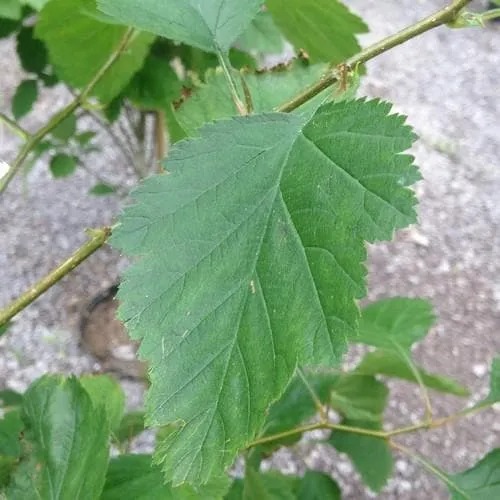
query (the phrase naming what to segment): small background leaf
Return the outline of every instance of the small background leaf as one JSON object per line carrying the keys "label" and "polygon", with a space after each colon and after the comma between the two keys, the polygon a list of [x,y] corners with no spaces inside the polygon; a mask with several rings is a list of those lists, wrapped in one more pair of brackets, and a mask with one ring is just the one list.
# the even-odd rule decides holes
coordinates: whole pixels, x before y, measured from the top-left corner
{"label": "small background leaf", "polygon": [[[295,95],[302,89],[320,78],[327,66],[322,65],[311,66],[301,61],[297,61],[289,67],[278,68],[274,71],[269,71],[256,74],[244,73],[244,78],[252,97],[254,112],[272,111],[276,107]],[[220,69],[215,71],[207,71],[205,78],[205,83],[194,89],[193,93],[180,107],[176,112],[176,116],[179,123],[188,135],[194,135],[197,129],[206,122],[235,115],[234,103],[227,91],[227,83]],[[322,94],[299,109],[300,111],[313,110],[324,100],[324,95]],[[236,72],[235,77],[241,96],[243,91],[239,76]]]}
{"label": "small background leaf", "polygon": [[77,166],[77,162],[75,157],[66,154],[57,154],[51,159],[50,164],[50,169],[52,174],[55,178],[59,178],[66,177],[72,174],[75,170]]}
{"label": "small background leaf", "polygon": [[88,193],[97,196],[103,196],[115,193],[115,189],[111,186],[107,184],[101,183],[99,183],[94,186]]}
{"label": "small background leaf", "polygon": [[103,492],[99,500],[123,500],[127,499],[140,500],[218,500],[226,493],[229,487],[229,477],[222,477],[213,481],[198,492],[186,485],[174,489],[170,484],[164,484],[163,475],[159,467],[152,465],[152,457],[148,455],[123,455],[110,461]]}
{"label": "small background leaf", "polygon": [[[384,487],[391,476],[393,467],[393,459],[391,449],[387,441],[381,438],[340,431],[335,430],[332,434],[330,442],[339,452],[347,454],[356,468],[359,472],[363,480],[369,488],[375,492],[379,492]],[[374,430],[380,430],[382,426],[380,422],[352,420],[346,419],[342,421],[343,425]]]}
{"label": "small background leaf", "polygon": [[[94,1],[84,0],[51,0],[41,11],[35,29],[36,36],[45,42],[49,53],[50,60],[56,68],[58,75],[75,88],[82,88],[87,85],[117,48],[125,33],[127,28],[123,26],[108,24],[96,20],[92,13],[98,13]],[[136,71],[140,69],[154,39],[152,35],[138,32],[134,37],[127,49],[95,87],[91,94],[104,102],[110,102],[126,86]]]}
{"label": "small background leaf", "polygon": [[45,68],[48,62],[48,55],[44,43],[34,37],[34,27],[23,27],[19,32],[17,38],[17,52],[23,69],[29,73],[41,74]]}
{"label": "small background leaf", "polygon": [[301,0],[268,0],[266,4],[275,22],[287,38],[296,48],[305,50],[310,57],[312,62],[322,61],[337,64],[358,52],[360,47],[356,40],[355,35],[359,33],[364,33],[368,31],[366,24],[356,15],[351,12],[339,0],[314,0],[314,2],[305,2]]}
{"label": "small background leaf", "polygon": [[118,429],[123,418],[125,406],[125,395],[119,383],[109,375],[85,375],[80,378],[80,382],[89,395],[95,407],[102,407],[106,414],[108,421],[110,430],[113,432]]}
{"label": "small background leaf", "polygon": [[52,136],[66,143],[76,132],[77,126],[77,117],[73,114],[71,114],[68,116],[59,123],[57,125],[51,132]]}
{"label": "small background leaf", "polygon": [[[356,369],[356,372],[368,375],[376,375],[378,374],[418,383],[412,370],[404,360],[394,352],[382,350],[366,354],[361,362]],[[469,390],[452,379],[446,376],[430,374],[420,367],[416,366],[424,385],[429,388],[445,393],[449,393],[459,396],[465,397],[470,395]]]}
{"label": "small background leaf", "polygon": [[435,316],[431,305],[429,301],[422,299],[398,298],[391,298],[378,301],[363,308],[358,332],[349,341],[356,343],[361,343],[385,349],[394,350],[395,344],[408,351],[413,344],[422,340],[427,334],[435,321]]}
{"label": "small background leaf", "polygon": [[38,97],[38,88],[36,80],[23,80],[17,88],[12,101],[12,112],[16,120],[18,120],[28,114],[31,110]]}
{"label": "small background leaf", "polygon": [[273,18],[269,12],[259,12],[245,31],[238,40],[236,45],[241,49],[247,52],[255,52],[265,54],[282,54],[284,47],[284,38],[274,22]]}
{"label": "small background leaf", "polygon": [[21,13],[22,9],[19,0],[2,0],[0,4],[0,17],[3,18],[13,20],[17,20],[21,18]]}
{"label": "small background leaf", "polygon": [[300,481],[298,491],[297,500],[341,500],[341,490],[337,483],[328,475],[318,472],[308,470]]}

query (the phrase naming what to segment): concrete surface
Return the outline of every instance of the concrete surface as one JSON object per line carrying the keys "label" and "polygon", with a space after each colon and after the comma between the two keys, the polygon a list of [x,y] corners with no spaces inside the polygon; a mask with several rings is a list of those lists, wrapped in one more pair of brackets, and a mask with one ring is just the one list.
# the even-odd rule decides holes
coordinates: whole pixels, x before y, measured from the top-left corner
{"label": "concrete surface", "polygon": [[[363,83],[363,93],[392,100],[422,137],[413,150],[425,179],[417,188],[421,198],[419,227],[399,235],[394,243],[374,246],[370,250],[370,300],[394,295],[430,297],[439,315],[439,323],[415,355],[426,368],[455,377],[472,389],[475,401],[487,393],[488,367],[495,354],[500,352],[500,47],[500,27],[490,26],[483,30],[460,30],[438,29],[385,54],[369,64],[369,75]],[[110,223],[119,211],[119,202],[112,198],[91,198],[85,194],[92,183],[85,171],[68,180],[52,181],[46,164],[40,163],[30,173],[24,185],[18,178],[0,200],[0,306],[8,303],[84,241],[84,228]],[[48,370],[82,373],[99,367],[79,349],[76,328],[79,311],[88,298],[113,282],[119,274],[120,260],[109,248],[100,251],[19,316],[9,334],[0,341],[0,385],[22,390],[29,382]],[[400,442],[428,456],[437,465],[450,472],[466,469],[493,446],[500,446],[500,413],[494,409],[443,429],[402,438]],[[373,31],[361,39],[364,45],[390,34],[445,4],[445,0],[407,0],[380,2],[373,0],[350,0],[346,2],[364,16]],[[305,464],[332,473],[343,485],[345,499],[373,498],[361,485],[347,460],[322,447],[311,450],[308,445],[279,453],[274,462],[287,471],[301,470]],[[404,456],[397,456],[394,478],[378,497],[384,499],[443,499],[448,497],[440,483]],[[412,385],[392,384],[393,390],[388,416],[393,426],[414,421],[422,414],[418,390]],[[0,42],[0,93],[4,112],[21,75],[12,55],[12,42]],[[60,88],[46,93],[24,125],[31,129],[42,123],[46,116],[69,97]],[[104,157],[94,156],[89,164],[115,179],[123,175],[124,160],[107,144]],[[432,398],[436,415],[446,415],[459,409],[464,402],[434,394]],[[0,144],[0,159],[11,160],[18,143],[4,130]],[[131,382],[124,382],[132,407],[141,403],[141,387]]]}

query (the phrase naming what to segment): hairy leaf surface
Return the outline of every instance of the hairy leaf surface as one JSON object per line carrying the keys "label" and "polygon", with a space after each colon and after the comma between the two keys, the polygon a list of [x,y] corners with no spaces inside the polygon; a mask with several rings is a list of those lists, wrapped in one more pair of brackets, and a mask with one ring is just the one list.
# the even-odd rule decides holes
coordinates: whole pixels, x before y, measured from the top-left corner
{"label": "hairy leaf surface", "polygon": [[308,122],[302,115],[266,114],[220,121],[202,128],[197,138],[181,142],[173,149],[165,166],[167,173],[148,179],[134,194],[137,203],[126,210],[112,241],[130,257],[140,256],[126,274],[120,292],[120,317],[127,325],[132,338],[141,340],[140,356],[151,361],[148,413],[150,426],[171,424],[170,434],[160,446],[156,459],[163,461],[167,481],[204,483],[230,465],[239,450],[256,436],[264,422],[266,409],[284,390],[298,365],[338,365],[348,337],[353,335],[359,314],[355,299],[365,295],[365,242],[391,238],[394,229],[415,221],[414,194],[405,187],[416,177],[411,156],[399,154],[410,146],[414,137],[401,116],[389,115],[390,104],[361,100],[325,105]]}
{"label": "hairy leaf surface", "polygon": [[[98,13],[92,0],[51,0],[40,12],[35,31],[37,37],[44,41],[48,49],[50,61],[54,64],[59,75],[67,82],[77,88],[82,88],[90,82],[118,47],[127,29],[123,26],[103,23],[92,14]],[[150,33],[136,33],[127,49],[95,86],[92,95],[105,102],[111,101],[128,83],[136,71],[140,69],[154,39]]]}
{"label": "hairy leaf surface", "polygon": [[[361,362],[356,369],[356,372],[368,375],[374,375],[378,374],[418,383],[415,375],[407,362],[394,352],[382,350],[366,354]],[[419,373],[421,379],[426,387],[442,392],[464,397],[470,394],[467,388],[450,378],[445,376],[428,373],[422,368],[415,366]]]}
{"label": "hairy leaf surface", "polygon": [[232,44],[249,25],[252,20],[258,13],[263,0],[124,0],[118,2],[114,0],[97,0],[98,7],[101,11],[124,24],[212,52],[222,51],[227,52]]}
{"label": "hairy leaf surface", "polygon": [[304,49],[308,54],[313,62],[322,61],[336,64],[360,51],[355,35],[359,33],[365,33],[368,29],[365,23],[338,0],[314,0],[314,2],[305,2],[301,0],[268,0],[266,4],[276,23],[288,40],[290,40],[297,49]]}

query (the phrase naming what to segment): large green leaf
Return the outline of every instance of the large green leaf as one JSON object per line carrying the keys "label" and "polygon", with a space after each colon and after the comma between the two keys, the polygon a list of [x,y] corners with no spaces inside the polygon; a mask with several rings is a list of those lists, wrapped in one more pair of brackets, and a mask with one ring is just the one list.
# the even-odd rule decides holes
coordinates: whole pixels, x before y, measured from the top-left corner
{"label": "large green leaf", "polygon": [[170,64],[168,60],[153,55],[149,55],[140,71],[135,75],[125,91],[125,95],[137,106],[144,109],[164,109],[170,106],[171,102],[179,98],[182,86],[180,81]]}
{"label": "large green leaf", "polygon": [[[255,74],[244,74],[245,82],[251,94],[254,111],[259,112],[271,111],[277,106],[296,95],[302,89],[319,79],[326,69],[326,65],[317,65],[311,66],[299,61],[289,67]],[[213,71],[208,71],[206,75],[206,81],[195,88],[193,94],[180,107],[176,112],[177,120],[188,135],[194,135],[196,130],[206,122],[235,115],[235,107],[227,88],[227,83],[221,70],[220,69]],[[325,96],[320,96],[300,109],[300,111],[313,109],[321,104]],[[243,95],[243,89],[237,73],[236,79],[241,95]]]}
{"label": "large green leaf", "polygon": [[22,412],[22,418],[25,425],[24,435],[25,457],[14,475],[13,482],[8,491],[7,497],[12,500],[50,499],[65,500],[98,498],[103,487],[108,459],[108,426],[104,412],[100,407],[94,407],[88,394],[74,377],[66,379],[61,376],[46,375],[32,384],[25,394]]}
{"label": "large green leaf", "polygon": [[[376,492],[380,491],[386,484],[392,473],[393,463],[392,452],[387,440],[377,437],[367,436],[350,432],[340,431],[334,431],[329,441],[339,452],[347,454],[369,488]],[[342,423],[349,426],[362,428],[372,430],[381,430],[381,422],[350,420],[346,419]]]}
{"label": "large green leaf", "polygon": [[[399,355],[393,352],[384,350],[379,350],[375,352],[371,352],[366,355],[356,369],[356,372],[367,375],[382,375],[401,379],[416,383],[419,383],[414,373],[406,361],[402,359]],[[421,379],[426,387],[442,392],[466,397],[470,394],[468,389],[446,376],[431,374],[427,372],[422,368],[415,366],[415,368],[419,373]]]}
{"label": "large green leaf", "polygon": [[133,338],[142,340],[139,355],[150,362],[151,387],[147,398],[149,425],[172,425],[170,433],[156,453],[169,481],[203,483],[226,469],[240,450],[260,432],[268,406],[281,395],[298,365],[337,365],[356,326],[359,311],[355,299],[365,295],[365,241],[391,238],[394,229],[414,222],[414,193],[405,187],[417,176],[410,156],[399,154],[412,144],[414,136],[401,115],[389,115],[390,104],[360,100],[324,105],[307,124],[303,115],[267,114],[222,121],[203,127],[198,138],[181,142],[173,148],[165,165],[167,173],[147,179],[134,195],[137,203],[124,211],[112,243],[130,257],[141,256],[126,273],[119,293],[121,317]]}
{"label": "large green leaf", "polygon": [[110,461],[103,492],[99,500],[149,500],[153,499],[164,500],[216,500],[221,498],[229,488],[229,477],[218,478],[210,484],[204,487],[202,491],[198,492],[186,485],[174,488],[169,484],[164,484],[163,475],[159,467],[152,465],[152,457],[148,455],[123,455]]}
{"label": "large green leaf", "polygon": [[449,478],[456,487],[454,488],[449,485],[452,500],[460,500],[464,499],[471,500],[491,500],[500,498],[500,447],[490,452],[473,467],[461,473],[453,475]]}
{"label": "large green leaf", "polygon": [[366,25],[359,17],[352,13],[339,0],[314,0],[314,2],[305,2],[301,0],[268,0],[266,4],[276,23],[288,40],[292,42],[296,48],[306,50],[312,61],[324,61],[336,64],[360,51],[360,47],[356,40],[355,34],[363,33],[368,30]]}
{"label": "large green leaf", "polygon": [[432,306],[427,300],[421,299],[399,298],[390,298],[373,303],[363,308],[358,332],[350,338],[350,342],[361,343],[385,349],[400,351],[400,349],[409,350],[413,344],[422,340],[427,334],[435,320]]}
{"label": "large green leaf", "polygon": [[[102,23],[90,14],[95,10],[94,0],[51,0],[40,12],[35,31],[37,37],[43,40],[48,48],[50,61],[55,65],[58,75],[73,87],[82,88],[90,82],[118,47],[127,29],[123,26]],[[107,72],[91,93],[104,102],[110,102],[126,86],[136,71],[140,69],[154,39],[150,33],[136,33],[127,49]]]}
{"label": "large green leaf", "polygon": [[226,53],[232,44],[248,26],[252,20],[258,13],[263,0],[124,0],[119,2],[115,0],[97,0],[98,7],[101,11],[124,24],[200,48],[207,51],[214,52],[221,50]]}
{"label": "large green leaf", "polygon": [[109,375],[86,375],[80,378],[80,382],[89,395],[95,407],[102,407],[106,414],[110,430],[114,433],[120,428],[125,408],[125,395],[119,383]]}

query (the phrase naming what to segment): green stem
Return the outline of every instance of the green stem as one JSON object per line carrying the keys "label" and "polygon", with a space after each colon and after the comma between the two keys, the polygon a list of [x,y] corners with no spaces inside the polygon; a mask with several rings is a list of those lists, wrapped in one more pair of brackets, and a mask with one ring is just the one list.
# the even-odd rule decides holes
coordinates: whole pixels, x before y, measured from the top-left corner
{"label": "green stem", "polygon": [[[472,1],[470,0],[454,0],[453,2],[433,14],[393,35],[390,36],[362,50],[357,54],[346,60],[343,64],[349,68],[355,68],[358,64],[362,64],[386,52],[391,49],[412,39],[436,27],[453,21],[464,7]],[[340,74],[338,68],[326,74],[316,83],[305,89],[289,101],[279,106],[275,111],[282,112],[291,112],[323,91],[339,80]]]}
{"label": "green stem", "polygon": [[127,48],[134,33],[132,28],[127,30],[118,47],[110,56],[91,81],[79,95],[71,103],[51,117],[47,124],[29,137],[12,163],[10,168],[5,176],[0,181],[0,193],[2,193],[20,169],[30,153],[46,135],[50,133],[55,127],[71,114],[86,101],[94,88],[119,58]]}
{"label": "green stem", "polygon": [[404,446],[394,442],[390,441],[391,447],[410,457],[421,465],[427,470],[433,474],[437,477],[448,486],[466,499],[470,499],[470,496],[466,492],[461,489],[445,474],[441,471],[424,457],[416,453],[412,450]]}
{"label": "green stem", "polygon": [[239,96],[235,80],[234,80],[230,65],[229,66],[225,55],[219,50],[217,52],[217,56],[227,83],[234,103],[237,110],[240,115],[244,116],[248,114],[248,111],[245,106],[242,102]]}
{"label": "green stem", "polygon": [[398,352],[401,357],[409,367],[419,386],[425,408],[425,417],[426,421],[430,424],[433,419],[433,414],[432,407],[430,399],[429,394],[422,378],[420,372],[414,363],[412,359],[402,347],[398,343],[393,343],[394,347]]}
{"label": "green stem", "polygon": [[44,277],[18,298],[6,307],[0,311],[0,327],[8,323],[11,319],[35,300],[41,295],[84,261],[105,243],[111,233],[111,228],[105,226],[104,228],[88,230],[90,239],[70,256],[70,257]]}
{"label": "green stem", "polygon": [[308,391],[315,405],[322,422],[327,422],[328,416],[324,406],[319,396],[314,389],[308,380],[304,372],[301,367],[297,367],[297,373],[301,379]]}
{"label": "green stem", "polygon": [[490,21],[495,19],[500,18],[500,8],[496,8],[487,11],[481,14],[480,17],[482,22]]}
{"label": "green stem", "polygon": [[9,130],[10,130],[24,141],[27,141],[29,138],[29,133],[21,127],[13,120],[3,113],[0,113],[0,122],[3,122]]}
{"label": "green stem", "polygon": [[376,430],[349,426],[322,421],[317,423],[309,424],[301,426],[276,434],[262,437],[255,440],[247,445],[247,449],[263,444],[283,439],[283,438],[310,431],[325,429],[342,431],[360,435],[375,437],[388,440],[395,436],[407,434],[422,430],[438,428],[470,415],[478,412],[491,406],[493,403],[481,406],[471,407],[454,414],[436,420],[421,422],[416,424],[395,429],[390,431]]}

